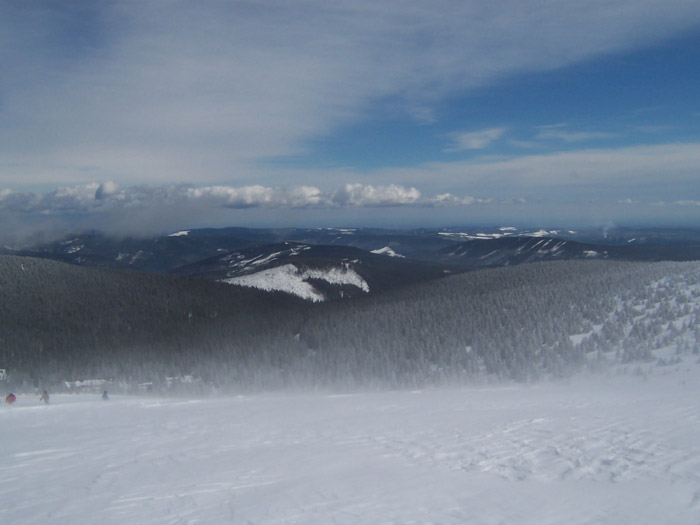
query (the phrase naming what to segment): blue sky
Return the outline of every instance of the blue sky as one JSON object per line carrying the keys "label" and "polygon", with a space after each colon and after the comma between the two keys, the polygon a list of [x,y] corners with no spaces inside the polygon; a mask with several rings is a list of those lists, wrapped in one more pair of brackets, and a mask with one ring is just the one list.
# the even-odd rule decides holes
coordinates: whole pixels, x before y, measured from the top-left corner
{"label": "blue sky", "polygon": [[433,226],[477,223],[546,225],[657,224],[698,225],[700,208],[700,3],[681,0],[480,1],[368,1],[340,2],[263,0],[256,2],[6,2],[0,5],[0,217],[5,231],[96,228],[133,233],[212,225],[318,225]]}
{"label": "blue sky", "polygon": [[[382,111],[382,101],[376,104],[365,120],[341,129],[313,144],[313,154],[298,160],[333,165],[349,164],[365,169],[443,160],[472,158],[486,153],[519,156],[531,151],[548,152],[595,147],[612,148],[641,144],[700,140],[700,113],[694,111],[700,99],[700,33],[691,32],[651,47],[603,57],[547,72],[516,74],[491,85],[446,98],[435,105],[435,121],[428,124],[419,122],[405,115]],[[483,131],[490,129],[503,129],[503,133],[480,148],[449,151],[455,130]]]}

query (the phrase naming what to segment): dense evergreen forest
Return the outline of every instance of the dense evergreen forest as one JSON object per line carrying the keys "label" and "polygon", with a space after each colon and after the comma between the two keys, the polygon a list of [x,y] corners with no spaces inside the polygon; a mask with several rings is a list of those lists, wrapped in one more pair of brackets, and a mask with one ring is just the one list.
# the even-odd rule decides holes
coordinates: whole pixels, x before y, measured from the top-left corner
{"label": "dense evergreen forest", "polygon": [[292,333],[292,328],[299,325],[306,303],[285,294],[274,294],[192,278],[75,266],[48,260],[20,257],[2,256],[0,262],[0,368],[5,368],[15,382],[38,384],[90,377],[108,377],[136,383],[194,368],[198,360],[238,362],[258,345],[266,342],[268,333]]}
{"label": "dense evergreen forest", "polygon": [[46,260],[9,256],[0,258],[0,368],[6,368],[12,388],[59,388],[65,381],[95,378],[109,379],[125,391],[146,383],[158,390],[185,388],[182,383],[171,379],[188,377],[187,388],[204,390],[300,387],[400,387],[474,380],[481,377],[523,380],[565,376],[614,355],[620,362],[650,361],[652,349],[667,344],[672,335],[679,349],[697,352],[700,334],[700,263],[641,263],[602,261],[561,261],[475,271],[372,296],[312,305],[289,296],[183,277],[80,267]]}

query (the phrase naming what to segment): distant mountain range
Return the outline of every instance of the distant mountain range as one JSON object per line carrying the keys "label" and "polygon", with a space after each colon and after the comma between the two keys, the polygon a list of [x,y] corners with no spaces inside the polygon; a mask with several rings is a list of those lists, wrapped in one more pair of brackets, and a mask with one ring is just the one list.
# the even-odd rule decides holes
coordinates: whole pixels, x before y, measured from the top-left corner
{"label": "distant mountain range", "polygon": [[522,229],[511,227],[496,228],[391,230],[370,228],[272,229],[228,228],[186,230],[148,238],[118,237],[95,233],[72,235],[53,242],[21,246],[4,246],[0,253],[44,258],[80,265],[185,275],[263,289],[283,291],[314,301],[333,299],[384,291],[457,273],[485,267],[511,266],[542,261],[603,259],[633,261],[692,260],[700,259],[700,230],[651,228],[645,229],[622,228],[598,230]]}

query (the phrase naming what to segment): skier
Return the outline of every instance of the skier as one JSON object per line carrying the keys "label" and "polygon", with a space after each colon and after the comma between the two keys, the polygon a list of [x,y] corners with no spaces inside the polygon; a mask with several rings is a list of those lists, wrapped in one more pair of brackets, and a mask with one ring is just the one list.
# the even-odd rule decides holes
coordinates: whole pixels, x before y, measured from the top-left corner
{"label": "skier", "polygon": [[16,397],[14,393],[11,393],[7,395],[5,399],[5,402],[10,405],[14,403],[16,401]]}
{"label": "skier", "polygon": [[105,390],[102,395],[102,399],[106,401],[107,400],[109,400],[108,392]]}
{"label": "skier", "polygon": [[49,404],[49,395],[47,391],[45,390],[44,390],[40,398],[40,401],[42,401],[46,404]]}

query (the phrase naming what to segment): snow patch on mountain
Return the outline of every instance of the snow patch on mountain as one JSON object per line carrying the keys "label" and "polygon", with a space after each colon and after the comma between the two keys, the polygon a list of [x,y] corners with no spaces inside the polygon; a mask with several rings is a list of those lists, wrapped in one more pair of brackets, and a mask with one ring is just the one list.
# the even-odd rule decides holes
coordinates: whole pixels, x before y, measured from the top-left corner
{"label": "snow patch on mountain", "polygon": [[319,302],[324,300],[324,296],[315,289],[311,284],[306,281],[295,266],[291,264],[281,266],[265,270],[249,275],[226,279],[222,282],[235,285],[251,287],[267,291],[280,291],[301,297],[303,299],[315,302]]}
{"label": "snow patch on mountain", "polygon": [[559,234],[559,230],[550,230],[540,229],[540,230],[528,234],[529,236],[534,237],[544,237],[555,236]]}
{"label": "snow patch on mountain", "polygon": [[223,280],[225,283],[256,288],[267,291],[281,291],[315,302],[325,301],[324,295],[313,287],[307,280],[322,280],[335,285],[349,285],[357,287],[365,292],[369,292],[369,286],[363,278],[347,265],[340,268],[320,269],[300,269],[291,263],[281,266],[260,271],[250,275],[236,277]]}
{"label": "snow patch on mountain", "polygon": [[474,240],[495,239],[499,239],[509,234],[503,233],[479,233],[473,234],[461,232],[438,232],[438,235],[452,239],[465,240]]}
{"label": "snow patch on mountain", "polygon": [[394,250],[387,246],[385,247],[380,249],[374,250],[371,251],[371,253],[382,255],[386,255],[391,257],[395,257],[404,258],[404,256],[395,252]]}
{"label": "snow patch on mountain", "polygon": [[140,259],[144,259],[147,255],[143,250],[139,250],[137,253],[132,256],[130,261],[129,264],[133,264]]}
{"label": "snow patch on mountain", "polygon": [[308,245],[303,245],[297,246],[291,245],[292,247],[288,249],[274,252],[266,255],[261,254],[248,258],[244,255],[239,253],[232,253],[222,259],[224,262],[228,263],[229,267],[233,269],[242,269],[250,267],[265,265],[273,262],[285,255],[290,257],[298,255],[312,247]]}
{"label": "snow patch on mountain", "polygon": [[173,237],[188,236],[190,232],[190,230],[182,230],[168,235],[169,237]]}
{"label": "snow patch on mountain", "polygon": [[335,285],[350,285],[359,288],[365,293],[369,293],[369,287],[365,280],[351,268],[347,264],[342,267],[336,267],[324,270],[320,269],[306,269],[303,273],[305,279],[313,279],[324,280]]}

